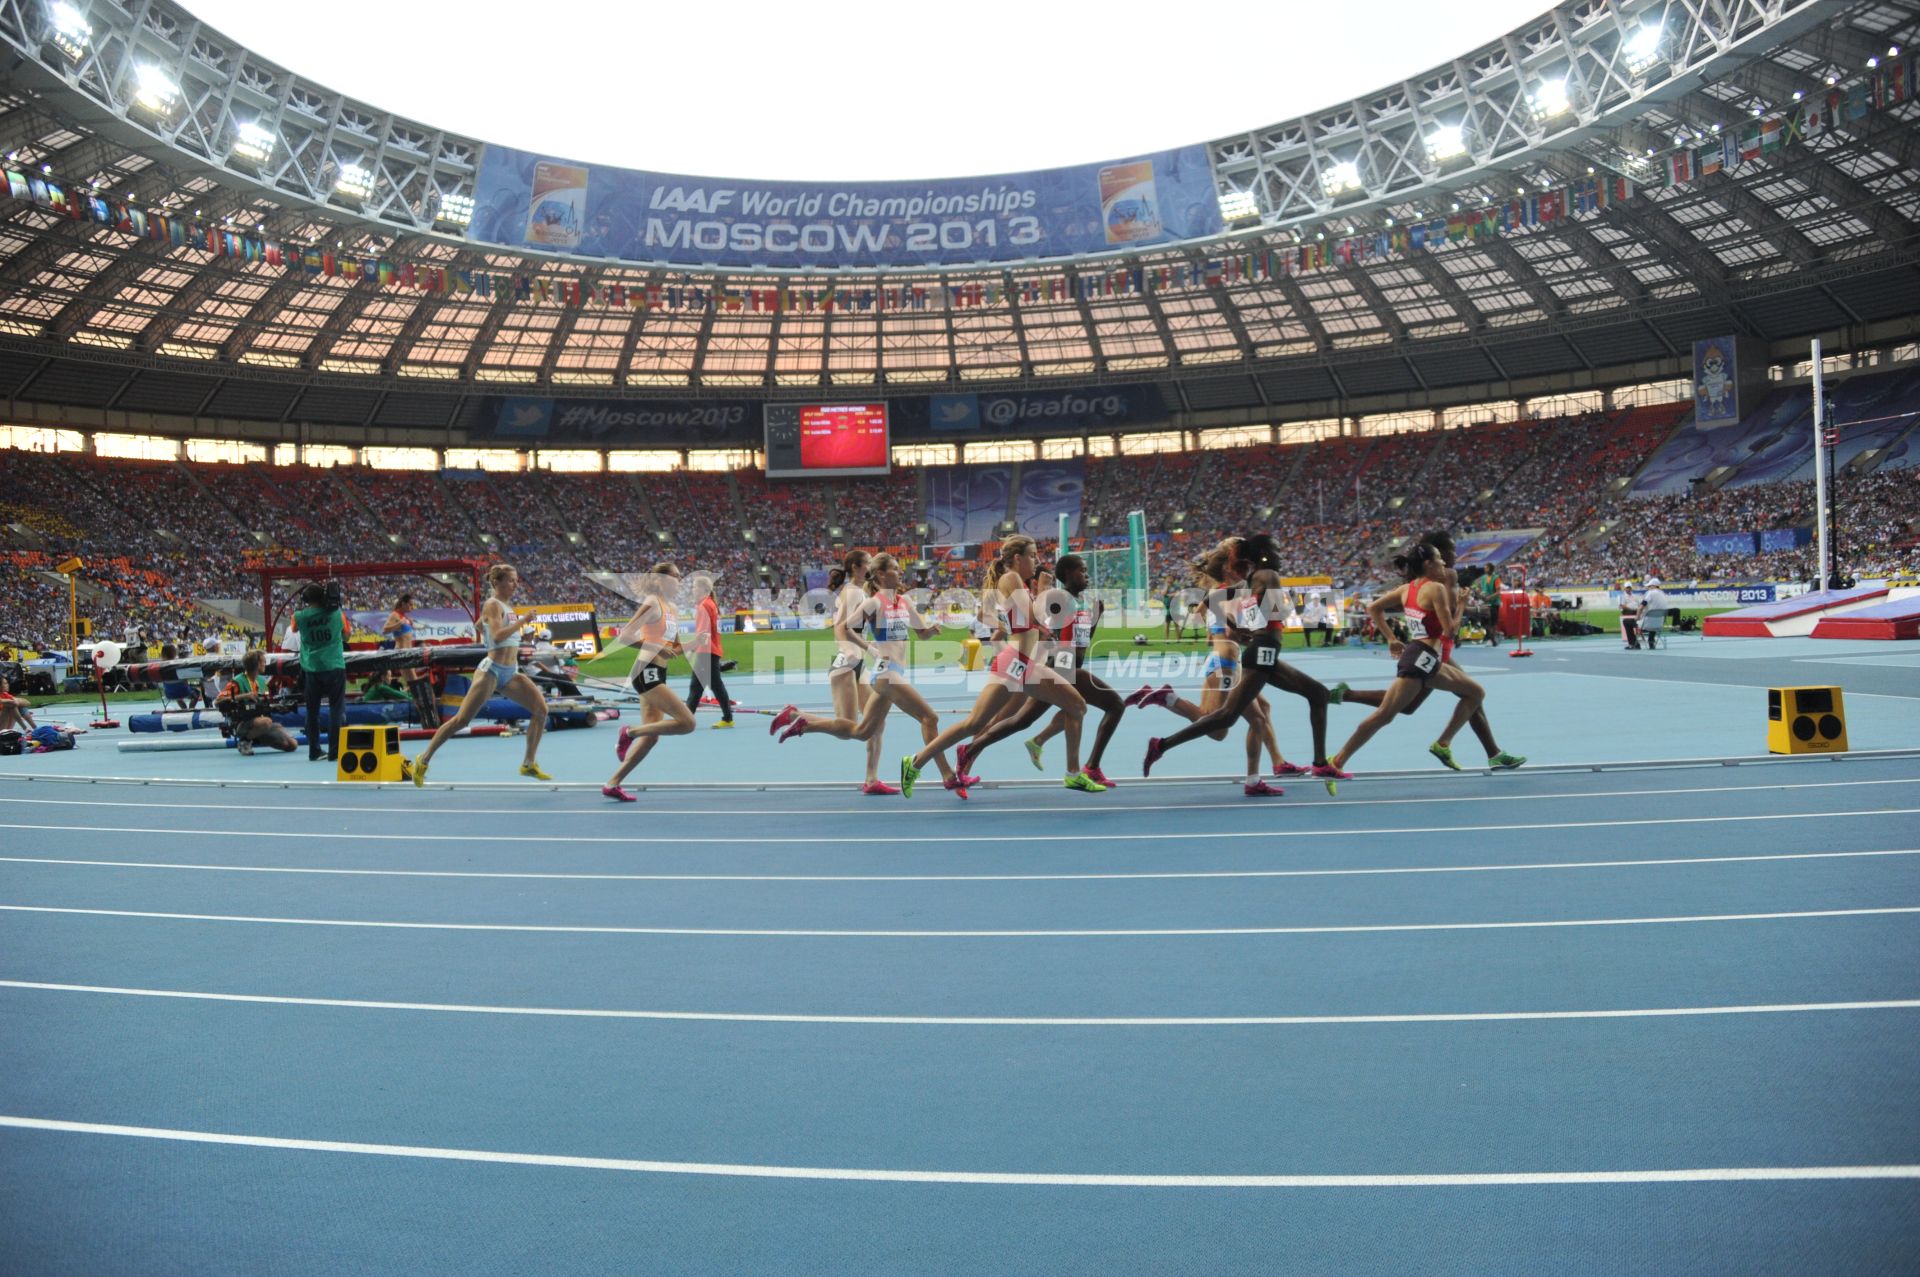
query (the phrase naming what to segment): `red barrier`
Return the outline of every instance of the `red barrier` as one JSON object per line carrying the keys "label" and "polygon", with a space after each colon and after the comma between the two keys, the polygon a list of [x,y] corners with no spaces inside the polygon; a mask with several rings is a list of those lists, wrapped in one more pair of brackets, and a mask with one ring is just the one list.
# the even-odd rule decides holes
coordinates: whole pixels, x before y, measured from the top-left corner
{"label": "red barrier", "polygon": [[1522,565],[1511,570],[1519,576],[1519,590],[1503,590],[1501,594],[1499,623],[1502,633],[1513,635],[1516,639],[1515,649],[1509,653],[1510,658],[1529,657],[1534,653],[1526,647],[1531,631],[1532,610],[1530,593],[1526,587],[1526,572]]}

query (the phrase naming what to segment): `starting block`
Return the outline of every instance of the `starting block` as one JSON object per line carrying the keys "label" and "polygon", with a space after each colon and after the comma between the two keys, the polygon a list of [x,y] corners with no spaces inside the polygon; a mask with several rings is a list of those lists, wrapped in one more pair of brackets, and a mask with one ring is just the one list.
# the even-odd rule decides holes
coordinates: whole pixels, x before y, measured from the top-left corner
{"label": "starting block", "polygon": [[346,726],[337,767],[337,781],[399,782],[411,780],[410,764],[400,753],[400,728],[394,724]]}

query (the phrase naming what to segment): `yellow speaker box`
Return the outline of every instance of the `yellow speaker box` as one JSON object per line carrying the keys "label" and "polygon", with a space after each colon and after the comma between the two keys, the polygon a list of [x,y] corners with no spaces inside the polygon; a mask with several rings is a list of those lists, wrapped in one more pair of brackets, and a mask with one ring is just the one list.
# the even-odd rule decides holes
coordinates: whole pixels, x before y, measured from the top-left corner
{"label": "yellow speaker box", "polygon": [[1847,752],[1848,745],[1842,689],[1838,687],[1788,687],[1768,689],[1768,752],[1775,754],[1831,753]]}
{"label": "yellow speaker box", "polygon": [[411,779],[408,763],[400,754],[399,726],[391,724],[346,727],[337,767],[337,780],[344,781],[400,782]]}

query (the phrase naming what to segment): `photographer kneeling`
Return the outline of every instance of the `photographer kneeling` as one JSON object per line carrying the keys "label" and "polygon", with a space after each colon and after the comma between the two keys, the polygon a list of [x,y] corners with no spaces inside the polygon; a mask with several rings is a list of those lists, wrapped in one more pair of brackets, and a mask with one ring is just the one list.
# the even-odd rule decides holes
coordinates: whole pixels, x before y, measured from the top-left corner
{"label": "photographer kneeling", "polygon": [[263,744],[283,752],[292,752],[298,747],[295,738],[271,718],[267,684],[261,676],[265,654],[258,648],[245,653],[241,672],[221,692],[218,703],[231,724],[239,754],[252,755],[255,745]]}

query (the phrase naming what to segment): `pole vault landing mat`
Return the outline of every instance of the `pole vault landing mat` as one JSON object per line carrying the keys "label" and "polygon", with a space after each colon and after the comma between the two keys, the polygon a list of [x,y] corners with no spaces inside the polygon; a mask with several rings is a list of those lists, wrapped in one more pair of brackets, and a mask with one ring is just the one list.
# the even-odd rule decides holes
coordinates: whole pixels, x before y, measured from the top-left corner
{"label": "pole vault landing mat", "polygon": [[1867,639],[1892,640],[1920,638],[1920,593],[1881,603],[1841,615],[1821,617],[1811,636],[1822,639]]}
{"label": "pole vault landing mat", "polygon": [[1703,622],[1703,633],[1709,637],[1775,637],[1810,634],[1821,615],[1838,608],[1859,605],[1885,596],[1888,592],[1885,586],[1808,593],[1789,599],[1756,605],[1709,617]]}

